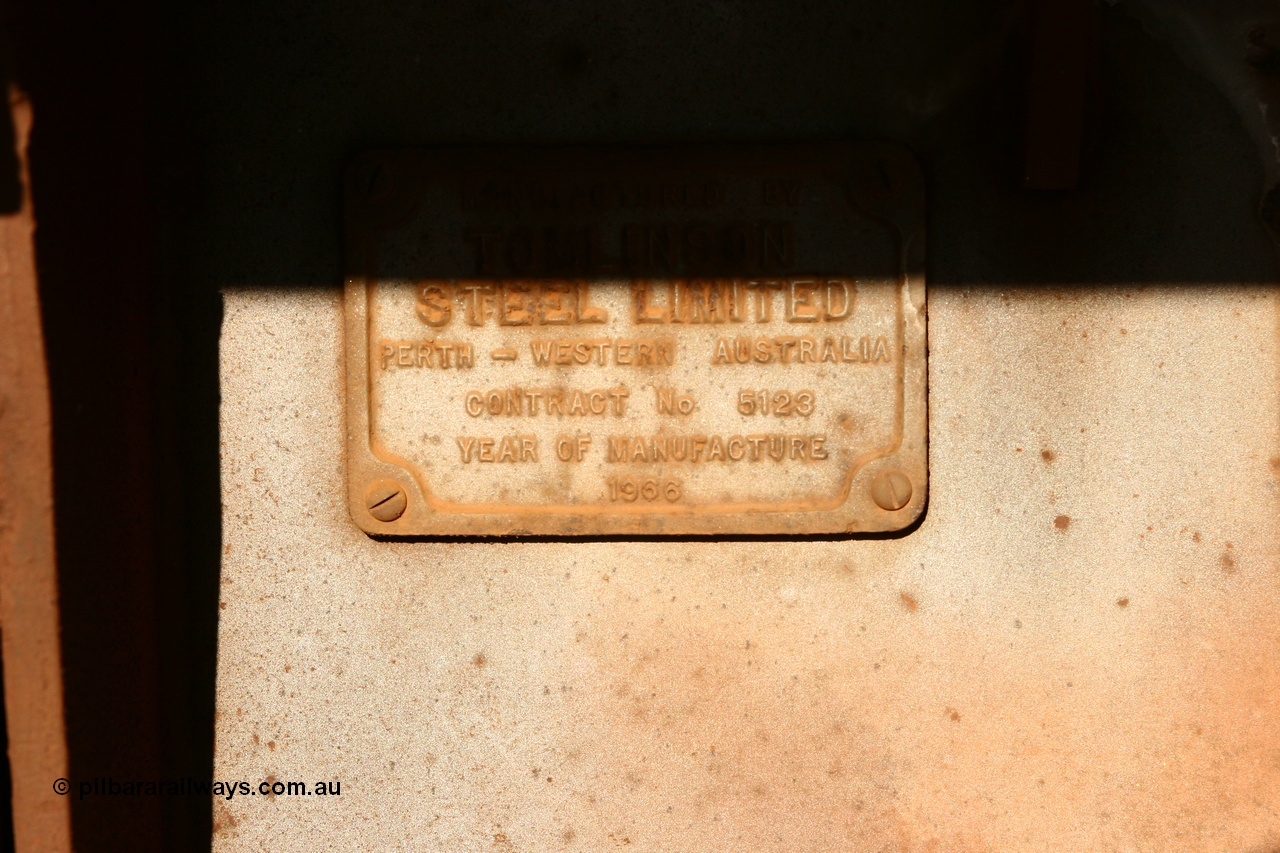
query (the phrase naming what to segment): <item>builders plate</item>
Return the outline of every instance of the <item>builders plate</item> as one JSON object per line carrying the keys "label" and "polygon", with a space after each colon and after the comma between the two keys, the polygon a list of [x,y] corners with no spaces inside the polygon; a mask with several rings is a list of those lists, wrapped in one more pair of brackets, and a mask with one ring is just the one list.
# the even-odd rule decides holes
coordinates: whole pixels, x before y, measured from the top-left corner
{"label": "builders plate", "polygon": [[352,517],[368,533],[395,536],[842,534],[901,530],[919,517],[927,495],[922,178],[912,156],[892,145],[771,147],[440,149],[374,152],[358,158],[348,174],[348,275],[345,292],[349,499]]}

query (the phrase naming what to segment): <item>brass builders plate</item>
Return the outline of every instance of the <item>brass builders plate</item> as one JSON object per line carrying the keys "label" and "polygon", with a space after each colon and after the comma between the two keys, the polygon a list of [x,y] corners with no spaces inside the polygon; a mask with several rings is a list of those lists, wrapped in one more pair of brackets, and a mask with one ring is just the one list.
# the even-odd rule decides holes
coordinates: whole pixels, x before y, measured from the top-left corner
{"label": "brass builders plate", "polygon": [[927,488],[922,177],[911,155],[893,146],[819,145],[779,147],[456,149],[376,152],[357,159],[348,174],[348,276],[345,293],[349,495],[352,517],[368,533],[389,535],[826,534],[900,530],[920,516]]}

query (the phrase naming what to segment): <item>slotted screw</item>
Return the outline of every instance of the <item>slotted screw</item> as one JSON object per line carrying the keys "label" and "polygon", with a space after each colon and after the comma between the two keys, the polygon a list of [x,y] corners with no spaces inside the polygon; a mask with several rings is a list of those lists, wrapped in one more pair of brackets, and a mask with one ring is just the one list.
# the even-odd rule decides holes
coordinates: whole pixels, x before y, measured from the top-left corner
{"label": "slotted screw", "polygon": [[873,480],[871,486],[871,495],[875,503],[881,508],[888,511],[898,511],[905,507],[910,501],[913,490],[911,481],[907,475],[898,469],[890,469],[880,472]]}
{"label": "slotted screw", "polygon": [[400,484],[390,480],[384,480],[373,484],[366,493],[366,506],[370,514],[376,519],[383,522],[392,522],[402,516],[407,507],[407,494],[405,490]]}

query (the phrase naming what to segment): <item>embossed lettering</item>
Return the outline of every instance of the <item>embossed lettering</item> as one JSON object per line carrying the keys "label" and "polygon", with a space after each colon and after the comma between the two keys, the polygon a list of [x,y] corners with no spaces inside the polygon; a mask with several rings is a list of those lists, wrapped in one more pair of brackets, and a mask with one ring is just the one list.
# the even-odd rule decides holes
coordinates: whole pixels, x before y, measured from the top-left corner
{"label": "embossed lettering", "polygon": [[418,287],[418,300],[415,311],[420,320],[428,325],[435,327],[442,326],[448,323],[452,315],[452,307],[449,291],[439,283],[424,282]]}
{"label": "embossed lettering", "polygon": [[548,415],[565,416],[625,416],[630,390],[621,386],[616,388],[587,390],[558,388],[515,388],[467,391],[463,399],[464,410],[470,417],[493,416],[515,417]]}
{"label": "embossed lettering", "polygon": [[824,434],[805,435],[769,433],[761,434],[724,436],[715,434],[705,435],[701,434],[611,435],[607,438],[606,461],[612,463],[686,462],[694,464],[715,462],[824,461],[829,458]]}
{"label": "embossed lettering", "polygon": [[592,442],[592,436],[579,434],[574,436],[558,436],[556,443],[556,456],[559,461],[566,462],[579,462],[583,461]]}
{"label": "embossed lettering", "polygon": [[696,410],[697,406],[695,399],[689,394],[677,394],[675,389],[667,387],[655,388],[656,396],[656,410],[659,414],[670,415],[678,414],[686,416],[691,414]]}
{"label": "embossed lettering", "polygon": [[650,274],[674,274],[716,270],[726,274],[745,274],[792,269],[796,263],[795,225],[788,221],[700,222],[672,223],[668,222],[628,222],[607,233],[594,223],[538,228],[468,228],[463,236],[474,249],[475,274],[594,275],[609,273]]}
{"label": "embossed lettering", "polygon": [[775,295],[783,294],[783,319],[792,323],[837,322],[848,318],[854,307],[856,284],[844,279],[714,280],[693,280],[672,279],[661,283],[650,280],[639,280],[632,284],[633,321],[639,324],[712,324],[749,322],[764,323],[774,320]]}
{"label": "embossed lettering", "polygon": [[462,463],[499,463],[508,462],[515,463],[538,462],[538,440],[536,436],[526,435],[496,437],[482,437],[458,436],[457,441]]}
{"label": "embossed lettering", "polygon": [[433,340],[419,341],[380,340],[375,358],[382,370],[397,368],[431,368],[446,369],[469,368],[474,367],[474,349],[470,343]]}
{"label": "embossed lettering", "polygon": [[537,339],[530,342],[530,351],[535,365],[542,366],[628,365],[644,366],[655,365],[670,365],[674,363],[676,347],[674,340],[667,338],[634,339]]}
{"label": "embossed lettering", "polygon": [[790,336],[756,337],[741,336],[733,338],[720,337],[714,344],[710,360],[712,365],[727,364],[772,364],[840,363],[869,364],[889,363],[892,357],[885,336],[853,338],[849,336],[808,337]]}
{"label": "embossed lettering", "polygon": [[470,326],[484,326],[492,319],[504,326],[595,324],[608,322],[608,314],[606,310],[592,303],[590,284],[584,281],[560,280],[504,281],[484,279],[474,280],[461,279],[456,281],[425,281],[418,285],[415,313],[423,322],[433,326],[447,325],[454,314],[453,307],[455,303],[460,307],[463,321]]}

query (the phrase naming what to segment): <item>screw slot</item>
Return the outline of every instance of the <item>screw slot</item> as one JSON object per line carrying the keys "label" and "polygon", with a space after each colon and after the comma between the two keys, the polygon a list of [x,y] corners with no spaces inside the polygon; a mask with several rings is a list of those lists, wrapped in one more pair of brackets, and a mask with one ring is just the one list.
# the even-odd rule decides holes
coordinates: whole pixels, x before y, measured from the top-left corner
{"label": "screw slot", "polygon": [[894,469],[882,471],[873,479],[870,489],[872,499],[881,508],[887,511],[897,511],[903,509],[910,501],[913,491],[912,483],[908,476],[900,470]]}
{"label": "screw slot", "polygon": [[366,492],[366,506],[370,514],[376,519],[383,522],[391,522],[401,517],[407,508],[407,494],[405,490],[400,484],[390,480],[384,480],[373,484]]}

